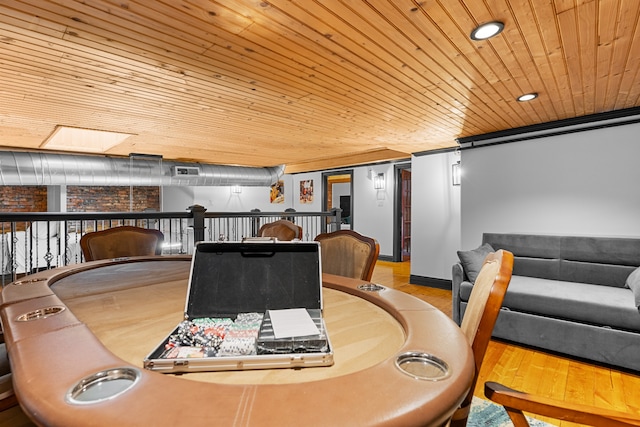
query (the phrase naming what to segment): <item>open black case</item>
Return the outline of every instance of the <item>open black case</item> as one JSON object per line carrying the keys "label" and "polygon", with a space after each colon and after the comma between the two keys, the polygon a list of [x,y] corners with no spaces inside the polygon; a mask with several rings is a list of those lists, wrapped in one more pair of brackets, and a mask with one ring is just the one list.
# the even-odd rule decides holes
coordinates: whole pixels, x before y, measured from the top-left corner
{"label": "open black case", "polygon": [[[192,261],[184,319],[163,342],[144,359],[144,368],[167,373],[322,366],[333,365],[333,354],[322,315],[322,273],[319,242],[283,242],[259,240],[238,242],[200,242],[196,244]],[[292,310],[303,315],[303,323],[316,325],[312,335],[282,335],[282,329],[274,331],[272,319],[290,313]]]}

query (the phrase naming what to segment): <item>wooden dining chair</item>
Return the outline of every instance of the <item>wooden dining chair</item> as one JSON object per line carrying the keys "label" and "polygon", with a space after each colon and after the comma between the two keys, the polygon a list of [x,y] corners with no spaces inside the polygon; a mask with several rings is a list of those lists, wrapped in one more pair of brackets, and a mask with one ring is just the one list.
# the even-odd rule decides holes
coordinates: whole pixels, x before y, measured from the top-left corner
{"label": "wooden dining chair", "polygon": [[162,251],[162,244],[164,240],[164,236],[162,232],[158,230],[129,226],[119,226],[100,231],[88,233],[82,236],[80,240],[80,244],[82,252],[86,261],[117,258],[122,257],[153,255],[160,255]]}
{"label": "wooden dining chair", "polygon": [[274,237],[279,240],[284,241],[290,241],[296,239],[302,239],[303,231],[301,227],[288,220],[283,219],[268,223],[261,226],[258,232],[258,237]]}
{"label": "wooden dining chair", "polygon": [[523,412],[544,416],[559,420],[586,425],[604,427],[629,426],[640,426],[640,417],[618,411],[595,407],[588,405],[571,403],[529,394],[514,390],[495,382],[485,382],[485,396],[491,400],[503,406],[512,421],[514,427],[529,427],[529,424]]}
{"label": "wooden dining chair", "polygon": [[379,252],[379,245],[375,239],[360,234],[351,230],[340,230],[335,232],[319,234],[314,240],[320,242],[322,267],[322,272],[369,281],[372,276]]}
{"label": "wooden dining chair", "polygon": [[475,282],[460,326],[463,332],[472,348],[475,364],[475,372],[470,389],[463,401],[450,420],[450,425],[454,427],[466,427],[474,391],[485,354],[512,275],[513,265],[513,253],[503,250],[498,250],[487,255]]}

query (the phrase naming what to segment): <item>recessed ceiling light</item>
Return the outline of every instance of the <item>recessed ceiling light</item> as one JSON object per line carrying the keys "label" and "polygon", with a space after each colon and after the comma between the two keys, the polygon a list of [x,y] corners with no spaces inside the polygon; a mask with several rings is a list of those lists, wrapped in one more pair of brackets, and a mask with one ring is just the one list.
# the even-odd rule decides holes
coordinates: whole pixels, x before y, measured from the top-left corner
{"label": "recessed ceiling light", "polygon": [[493,21],[482,24],[475,29],[471,32],[470,37],[473,40],[484,40],[495,36],[499,34],[504,28],[504,23],[497,21]]}
{"label": "recessed ceiling light", "polygon": [[538,94],[536,93],[529,93],[519,96],[517,99],[517,101],[522,102],[524,102],[532,100],[538,97]]}

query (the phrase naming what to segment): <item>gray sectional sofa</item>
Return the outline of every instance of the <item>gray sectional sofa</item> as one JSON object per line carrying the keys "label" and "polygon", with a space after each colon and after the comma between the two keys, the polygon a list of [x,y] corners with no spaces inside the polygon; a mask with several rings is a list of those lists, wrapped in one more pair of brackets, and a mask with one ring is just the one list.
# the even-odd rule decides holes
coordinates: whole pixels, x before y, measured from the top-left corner
{"label": "gray sectional sofa", "polygon": [[620,238],[484,233],[482,246],[471,251],[458,251],[460,263],[454,264],[452,282],[453,306],[453,319],[460,324],[477,272],[486,253],[493,250],[504,249],[513,253],[515,258],[513,275],[493,335],[498,338],[640,372],[640,238]]}

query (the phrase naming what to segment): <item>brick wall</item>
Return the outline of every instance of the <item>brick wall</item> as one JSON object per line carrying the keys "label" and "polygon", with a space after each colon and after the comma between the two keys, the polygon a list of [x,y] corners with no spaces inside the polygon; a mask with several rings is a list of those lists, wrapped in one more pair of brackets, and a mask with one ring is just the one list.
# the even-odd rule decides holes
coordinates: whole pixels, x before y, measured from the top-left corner
{"label": "brick wall", "polygon": [[0,186],[0,197],[1,203],[0,208],[0,212],[47,212],[47,186]]}
{"label": "brick wall", "polygon": [[[93,187],[79,186],[67,186],[67,212],[130,212],[129,195],[132,187],[97,186]],[[0,212],[48,212],[47,193],[47,186],[0,186]],[[153,209],[160,212],[160,187],[133,187],[133,212],[141,212],[147,209]],[[16,231],[24,231],[29,224],[24,222],[16,222],[15,227]],[[11,223],[0,223],[0,233],[7,232],[11,228]]]}
{"label": "brick wall", "polygon": [[[67,212],[129,212],[130,210],[130,186],[67,186]],[[131,211],[136,212],[141,212],[147,209],[153,209],[160,212],[160,187],[133,187],[133,204]]]}
{"label": "brick wall", "polygon": [[[47,186],[0,186],[0,212],[47,212]],[[0,228],[1,232],[5,232],[11,227],[10,223],[0,223]],[[25,223],[16,223],[16,231],[23,231],[26,227]]]}
{"label": "brick wall", "polygon": [[[67,212],[130,212],[129,186],[91,186],[67,186]],[[47,186],[0,186],[0,212],[47,212]],[[133,187],[133,201],[132,212],[140,212],[150,208],[160,212],[160,187]]]}

